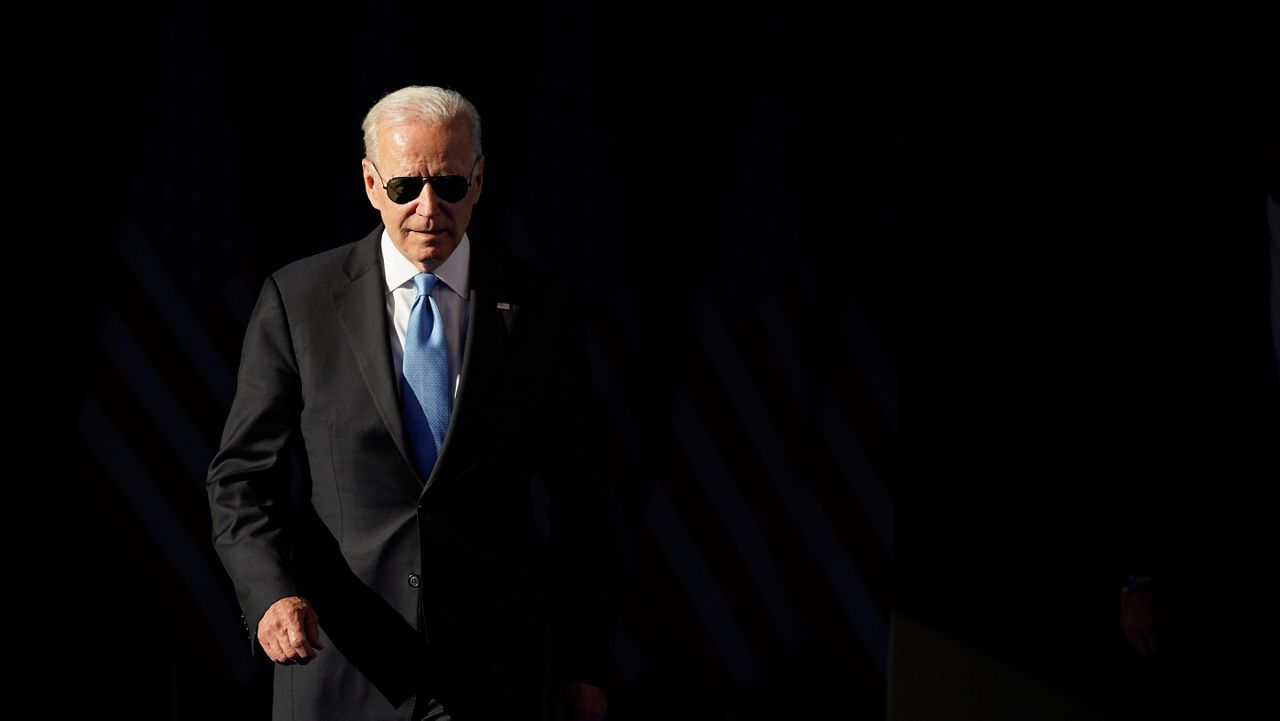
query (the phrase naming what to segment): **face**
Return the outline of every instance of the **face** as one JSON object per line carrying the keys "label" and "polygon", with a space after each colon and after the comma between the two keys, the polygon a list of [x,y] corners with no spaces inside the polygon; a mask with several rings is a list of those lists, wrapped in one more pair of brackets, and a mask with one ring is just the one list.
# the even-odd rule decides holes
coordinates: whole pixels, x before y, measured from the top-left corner
{"label": "face", "polygon": [[[370,202],[380,213],[391,240],[405,257],[422,271],[431,272],[448,258],[459,243],[468,226],[474,206],[482,193],[484,157],[473,157],[470,130],[463,121],[444,124],[411,123],[384,128],[380,134],[376,167],[367,158],[362,161],[365,190]],[[405,204],[398,204],[391,200],[383,186],[393,177],[459,175],[473,180],[463,200],[450,203],[439,198],[430,184],[425,184],[420,194]]]}

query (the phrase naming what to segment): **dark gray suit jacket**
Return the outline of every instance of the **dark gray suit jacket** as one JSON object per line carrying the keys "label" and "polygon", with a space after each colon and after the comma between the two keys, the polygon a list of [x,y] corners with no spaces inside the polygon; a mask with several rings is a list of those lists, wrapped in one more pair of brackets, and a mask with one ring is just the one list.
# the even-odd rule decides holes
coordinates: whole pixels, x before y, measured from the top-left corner
{"label": "dark gray suit jacket", "polygon": [[[408,719],[419,690],[429,689],[458,720],[537,718],[546,711],[548,689],[559,680],[580,680],[607,687],[617,564],[610,482],[601,472],[591,439],[593,407],[582,315],[564,287],[510,254],[473,241],[467,328],[459,392],[439,460],[427,479],[419,475],[406,444],[388,335],[379,227],[363,239],[286,265],[267,277],[245,333],[235,397],[207,479],[215,547],[234,583],[251,640],[266,609],[282,596],[301,595],[319,611],[323,649],[309,665],[275,666],[274,719]],[[540,531],[531,489],[540,475],[549,499],[549,544]]]}

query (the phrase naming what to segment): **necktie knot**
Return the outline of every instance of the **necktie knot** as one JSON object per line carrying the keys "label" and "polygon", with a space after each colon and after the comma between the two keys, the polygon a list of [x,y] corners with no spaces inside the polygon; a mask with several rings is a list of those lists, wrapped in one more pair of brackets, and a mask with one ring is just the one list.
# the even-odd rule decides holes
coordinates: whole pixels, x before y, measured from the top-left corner
{"label": "necktie knot", "polygon": [[418,296],[426,295],[430,295],[432,290],[439,281],[439,277],[431,273],[421,272],[413,277]]}

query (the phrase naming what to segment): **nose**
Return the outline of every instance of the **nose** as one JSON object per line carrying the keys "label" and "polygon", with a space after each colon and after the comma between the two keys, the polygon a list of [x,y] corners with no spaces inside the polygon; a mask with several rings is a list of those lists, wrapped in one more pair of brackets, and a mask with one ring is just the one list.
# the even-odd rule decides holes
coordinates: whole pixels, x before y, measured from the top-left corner
{"label": "nose", "polygon": [[415,212],[422,217],[429,218],[438,216],[442,207],[440,199],[435,195],[433,187],[430,183],[426,183],[418,197]]}

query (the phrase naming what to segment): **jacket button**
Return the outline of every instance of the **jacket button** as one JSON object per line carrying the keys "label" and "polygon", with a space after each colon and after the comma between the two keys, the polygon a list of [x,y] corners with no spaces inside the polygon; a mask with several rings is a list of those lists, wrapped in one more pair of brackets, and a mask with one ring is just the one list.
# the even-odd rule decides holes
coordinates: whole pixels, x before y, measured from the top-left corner
{"label": "jacket button", "polygon": [[419,576],[415,574],[410,574],[408,577],[408,583],[410,587],[417,588],[419,587],[421,582]]}

